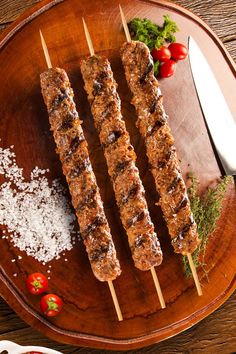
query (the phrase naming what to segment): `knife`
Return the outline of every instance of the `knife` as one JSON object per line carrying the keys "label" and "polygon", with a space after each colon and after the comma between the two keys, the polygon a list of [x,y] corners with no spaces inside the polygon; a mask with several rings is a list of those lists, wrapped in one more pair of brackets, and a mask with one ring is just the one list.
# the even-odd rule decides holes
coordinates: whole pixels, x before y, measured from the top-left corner
{"label": "knife", "polygon": [[195,40],[190,35],[188,39],[189,59],[193,78],[196,90],[203,114],[215,147],[221,161],[223,167],[227,175],[236,175],[236,124],[219,85],[206,59]]}

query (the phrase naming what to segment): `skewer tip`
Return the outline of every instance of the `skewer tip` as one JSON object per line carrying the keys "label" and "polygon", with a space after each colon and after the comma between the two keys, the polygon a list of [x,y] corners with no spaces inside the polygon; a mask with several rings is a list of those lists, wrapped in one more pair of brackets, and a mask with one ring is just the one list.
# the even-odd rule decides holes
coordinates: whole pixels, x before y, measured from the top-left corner
{"label": "skewer tip", "polygon": [[47,47],[46,43],[43,36],[41,29],[39,29],[40,39],[41,37],[41,42],[44,53],[44,54],[48,68],[52,68],[52,64],[51,61]]}
{"label": "skewer tip", "polygon": [[86,23],[84,19],[84,17],[82,17],[82,19],[85,35],[87,43],[89,48],[90,54],[92,56],[94,56],[95,52],[94,49],[90,35],[90,34],[87,27]]}
{"label": "skewer tip", "polygon": [[125,32],[127,42],[131,42],[131,38],[129,30],[125,16],[122,9],[121,5],[119,4],[120,13],[123,27]]}
{"label": "skewer tip", "polygon": [[150,268],[151,272],[154,283],[158,296],[161,306],[162,309],[166,308],[165,300],[164,299],[161,288],[159,282],[156,272],[154,267]]}
{"label": "skewer tip", "polygon": [[117,315],[119,321],[123,321],[123,317],[121,311],[117,297],[114,287],[114,286],[112,281],[108,281],[108,285],[111,293],[112,298],[115,308]]}
{"label": "skewer tip", "polygon": [[201,287],[198,276],[195,266],[193,262],[192,255],[189,253],[187,253],[187,255],[189,263],[192,273],[196,287],[197,291],[199,296],[202,296],[203,295]]}

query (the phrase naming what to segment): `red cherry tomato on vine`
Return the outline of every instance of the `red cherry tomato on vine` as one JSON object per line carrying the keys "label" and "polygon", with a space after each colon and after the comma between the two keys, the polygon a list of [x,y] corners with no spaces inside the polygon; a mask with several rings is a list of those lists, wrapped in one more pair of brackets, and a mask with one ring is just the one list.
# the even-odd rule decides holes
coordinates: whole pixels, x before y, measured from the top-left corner
{"label": "red cherry tomato on vine", "polygon": [[30,293],[34,295],[38,295],[44,292],[48,289],[48,281],[46,277],[43,274],[39,273],[34,273],[30,275],[29,275],[26,282],[27,287]]}
{"label": "red cherry tomato on vine", "polygon": [[40,302],[40,306],[41,310],[46,316],[51,317],[55,316],[61,311],[63,303],[60,297],[54,294],[48,294],[44,296],[43,296]]}
{"label": "red cherry tomato on vine", "polygon": [[163,46],[158,49],[154,47],[151,53],[152,55],[154,60],[157,61],[157,60],[161,62],[165,62],[171,58],[171,53],[169,49],[165,46]]}
{"label": "red cherry tomato on vine", "polygon": [[175,71],[176,67],[176,62],[173,60],[169,60],[167,61],[160,66],[160,73],[161,77],[166,78],[167,78],[173,75]]}
{"label": "red cherry tomato on vine", "polygon": [[171,54],[171,58],[177,60],[182,60],[186,58],[188,54],[188,51],[185,45],[178,43],[171,43],[168,48],[170,50]]}

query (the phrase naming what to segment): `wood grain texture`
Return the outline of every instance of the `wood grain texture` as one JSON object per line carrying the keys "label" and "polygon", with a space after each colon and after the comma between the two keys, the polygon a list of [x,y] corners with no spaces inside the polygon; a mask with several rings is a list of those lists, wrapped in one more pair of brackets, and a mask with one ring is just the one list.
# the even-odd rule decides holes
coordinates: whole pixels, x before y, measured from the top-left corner
{"label": "wood grain texture", "polygon": [[199,0],[190,1],[188,0],[176,0],[175,3],[180,5],[192,11],[204,20],[212,29],[219,37],[225,45],[234,60],[236,60],[236,34],[235,30],[236,26],[236,8],[235,1],[229,0],[203,0],[205,1]]}
{"label": "wood grain texture", "polygon": [[[82,348],[77,348],[73,346],[61,344],[46,338],[33,329],[29,327],[12,312],[8,305],[0,301],[0,340],[11,340],[23,345],[40,345],[49,347],[61,351],[65,354],[70,354],[74,353],[83,354],[97,354],[102,352],[105,354],[120,354],[124,353],[141,354],[184,354],[231,354],[235,352],[236,348],[235,322],[236,314],[236,308],[235,304],[236,298],[236,292],[225,304],[214,313],[197,325],[179,335],[158,344],[141,349],[130,351],[103,351],[94,349]],[[9,325],[7,331],[4,322],[9,320],[19,324],[18,329]],[[3,315],[3,310],[5,315]]]}
{"label": "wood grain texture", "polygon": [[[133,353],[144,353],[155,354],[159,352],[164,354],[179,353],[222,353],[226,354],[235,352],[236,348],[235,323],[236,319],[236,311],[235,307],[236,293],[227,301],[228,302],[213,314],[191,329],[175,337],[157,345],[143,349],[133,351]],[[102,351],[95,350],[62,345],[51,341],[39,334],[28,326],[14,314],[10,308],[1,300],[0,303],[0,339],[8,339],[19,342],[21,344],[35,344],[48,346],[60,350],[64,353],[98,353]],[[224,20],[232,17],[232,1],[190,1],[182,1],[175,1],[177,3],[191,9],[197,13],[210,24],[210,25],[226,43],[235,59],[235,50],[236,42],[231,27],[233,20],[226,21]],[[31,1],[10,1],[21,11],[24,4],[29,5]],[[224,11],[223,19],[220,24],[215,18],[216,13],[220,17]],[[216,5],[217,11],[214,13],[213,7]],[[10,21],[8,16],[8,19],[0,23],[5,23]],[[222,11],[218,10],[221,5]],[[113,353],[108,350],[107,353]],[[225,25],[225,30],[222,29]]]}

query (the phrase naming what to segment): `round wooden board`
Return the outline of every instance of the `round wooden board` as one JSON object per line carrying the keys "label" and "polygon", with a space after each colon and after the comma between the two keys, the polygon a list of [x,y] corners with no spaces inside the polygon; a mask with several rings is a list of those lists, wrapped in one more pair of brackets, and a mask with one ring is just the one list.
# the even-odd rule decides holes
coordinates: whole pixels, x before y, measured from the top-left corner
{"label": "round wooden board", "polygon": [[[33,271],[46,272],[48,265],[44,266],[14,247],[5,239],[0,239],[1,259],[1,295],[24,320],[46,335],[58,341],[81,346],[116,349],[132,349],[160,341],[187,329],[211,313],[225,301],[235,289],[236,251],[235,227],[236,209],[236,194],[235,185],[230,185],[216,232],[210,240],[206,256],[208,280],[204,276],[204,272],[199,270],[204,295],[199,298],[192,280],[184,278],[181,256],[174,255],[160,209],[154,205],[157,198],[152,178],[149,172],[143,143],[135,126],[136,115],[129,102],[131,97],[126,84],[118,50],[125,39],[121,24],[118,6],[120,2],[128,19],[135,17],[147,17],[158,23],[162,23],[162,16],[168,13],[178,24],[181,30],[177,36],[178,41],[186,43],[190,33],[202,47],[220,83],[232,112],[236,117],[236,106],[234,102],[236,87],[235,80],[236,72],[234,64],[220,42],[207,26],[194,15],[180,7],[164,1],[68,0],[64,1],[44,1],[26,13],[7,30],[0,39],[0,73],[2,88],[0,92],[1,114],[0,136],[2,148],[14,145],[18,163],[24,170],[26,178],[34,166],[50,169],[50,179],[59,178],[65,183],[49,127],[48,118],[40,92],[39,75],[46,67],[38,31],[41,27],[47,43],[53,65],[66,68],[75,92],[75,98],[88,142],[92,162],[105,205],[105,210],[109,221],[123,271],[121,276],[114,283],[124,318],[124,322],[118,322],[107,284],[98,282],[93,275],[82,243],[78,243],[66,256],[69,261],[61,259],[50,262],[51,268],[50,290],[64,299],[64,311],[56,318],[46,319],[40,314],[38,298],[30,296],[25,287],[25,278]],[[167,306],[166,310],[161,311],[150,272],[141,272],[134,268],[124,231],[120,222],[102,151],[95,131],[80,72],[80,58],[89,54],[82,26],[81,16],[85,17],[96,50],[110,59],[122,101],[122,111],[138,157],[138,165],[145,188],[151,215],[164,252],[164,263],[156,269]],[[191,170],[198,174],[201,192],[221,175],[207,132],[194,88],[188,61],[178,63],[176,74],[172,79],[160,81],[166,109],[168,113],[184,175]],[[13,263],[11,259],[16,259],[19,254],[23,258]]]}

